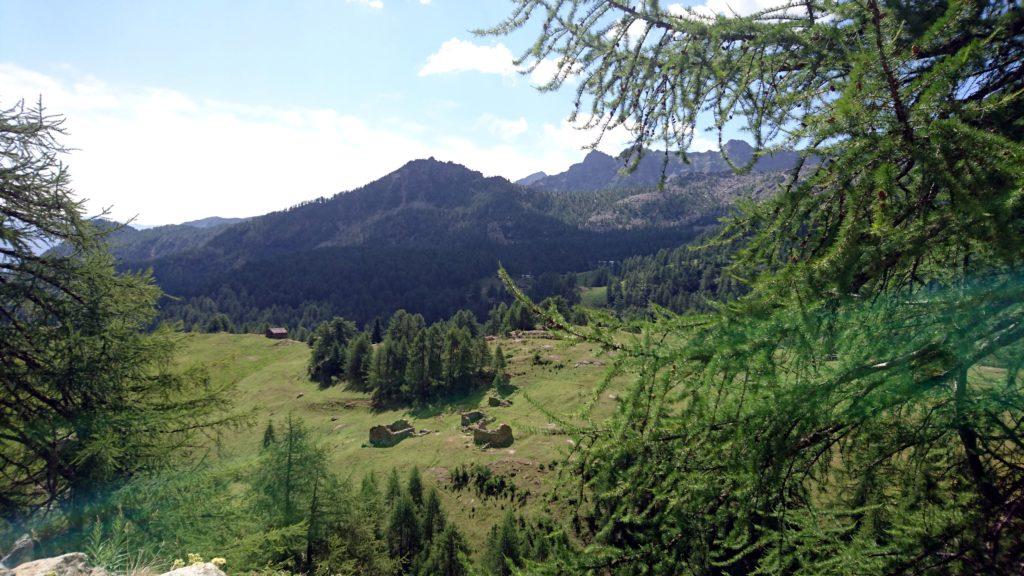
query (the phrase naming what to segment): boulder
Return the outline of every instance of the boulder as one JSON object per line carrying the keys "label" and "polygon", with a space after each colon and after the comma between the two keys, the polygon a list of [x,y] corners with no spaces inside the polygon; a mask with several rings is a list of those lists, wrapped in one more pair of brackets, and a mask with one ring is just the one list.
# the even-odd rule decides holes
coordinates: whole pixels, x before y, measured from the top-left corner
{"label": "boulder", "polygon": [[224,572],[214,564],[210,562],[198,563],[183,567],[165,573],[160,576],[226,576]]}
{"label": "boulder", "polygon": [[511,428],[508,424],[501,424],[496,430],[489,430],[484,426],[477,426],[473,428],[473,439],[475,444],[482,445],[493,448],[502,448],[511,446],[514,441]]}
{"label": "boulder", "polygon": [[107,576],[108,574],[103,568],[90,567],[85,554],[76,552],[54,557],[41,559],[23,563],[14,567],[10,572],[11,576]]}
{"label": "boulder", "polygon": [[507,407],[512,405],[511,401],[499,398],[491,395],[488,399],[488,405],[492,407]]}
{"label": "boulder", "polygon": [[373,426],[369,432],[369,441],[371,445],[378,447],[389,447],[395,445],[403,439],[415,434],[415,430],[405,419],[401,419],[389,425],[381,425]]}
{"label": "boulder", "polygon": [[463,427],[467,427],[479,421],[484,419],[486,415],[483,411],[477,410],[461,413],[461,424]]}
{"label": "boulder", "polygon": [[0,566],[11,569],[19,565],[32,560],[34,557],[34,546],[35,542],[29,535],[25,534],[16,540],[11,550],[0,559]]}

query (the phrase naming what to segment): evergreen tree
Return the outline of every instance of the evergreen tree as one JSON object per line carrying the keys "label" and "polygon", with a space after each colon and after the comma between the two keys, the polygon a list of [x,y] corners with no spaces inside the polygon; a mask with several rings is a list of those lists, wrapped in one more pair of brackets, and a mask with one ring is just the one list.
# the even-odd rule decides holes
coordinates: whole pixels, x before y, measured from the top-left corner
{"label": "evergreen tree", "polygon": [[365,574],[369,576],[391,576],[398,572],[399,566],[391,557],[386,541],[383,537],[379,507],[380,496],[376,486],[376,481],[372,475],[365,476],[355,499],[350,495],[347,484],[341,484],[325,507],[325,513],[322,523],[326,534],[324,548],[319,553],[314,573],[333,574]]}
{"label": "evergreen tree", "polygon": [[385,339],[374,352],[370,366],[369,377],[369,385],[373,391],[373,399],[376,404],[386,405],[402,397],[402,386],[404,382],[405,360],[405,351],[401,348],[401,344],[386,337]]}
{"label": "evergreen tree", "polygon": [[507,386],[510,381],[506,369],[506,359],[500,343],[496,348],[493,356],[492,371],[494,375],[493,384],[495,388],[500,390]]}
{"label": "evergreen tree", "polygon": [[468,310],[463,309],[455,312],[449,320],[449,324],[458,328],[463,328],[474,338],[481,334],[481,327],[478,322],[475,314]]}
{"label": "evergreen tree", "polygon": [[407,493],[415,505],[419,507],[423,505],[423,485],[421,476],[417,466],[413,466],[410,472],[407,485]]}
{"label": "evergreen tree", "polygon": [[[212,384],[201,370],[180,370],[174,363],[177,339],[165,328],[153,329],[160,292],[147,274],[119,274],[103,242],[103,233],[82,219],[82,206],[72,196],[69,173],[61,160],[66,151],[61,144],[63,119],[20,102],[0,112],[0,409],[0,517],[18,523],[44,507],[48,514],[63,512],[72,528],[84,524],[88,507],[101,500],[114,486],[135,475],[157,471],[176,461],[174,455],[201,447],[219,428],[241,422],[231,411],[231,386]],[[35,253],[42,246],[61,245],[42,257]]]}
{"label": "evergreen tree", "polygon": [[416,507],[407,494],[402,494],[395,503],[391,515],[387,531],[387,538],[389,549],[392,555],[396,559],[407,569],[411,566],[422,548],[422,533]]}
{"label": "evergreen tree", "polygon": [[374,533],[377,538],[381,538],[383,534],[383,527],[382,523],[384,503],[383,503],[376,475],[372,471],[364,476],[361,482],[359,494],[359,501],[366,518],[371,522],[374,528]]}
{"label": "evergreen tree", "polygon": [[310,378],[325,387],[331,385],[335,379],[343,377],[347,374],[346,366],[348,342],[357,336],[356,325],[350,321],[339,317],[335,317],[317,327],[310,340],[312,351],[307,370]]}
{"label": "evergreen tree", "polygon": [[470,574],[469,548],[463,536],[454,525],[448,525],[437,536],[430,547],[429,552],[420,569],[420,576],[466,576]]}
{"label": "evergreen tree", "polygon": [[370,367],[372,363],[373,350],[371,345],[370,338],[366,333],[359,333],[349,343],[346,351],[345,372],[345,378],[353,389],[360,390],[365,390],[368,384]]}
{"label": "evergreen tree", "polygon": [[443,380],[448,389],[463,389],[471,385],[476,369],[471,337],[466,329],[453,326],[449,326],[444,339],[442,360]]}
{"label": "evergreen tree", "polygon": [[388,476],[384,499],[385,505],[390,508],[394,507],[396,503],[404,493],[400,481],[397,470],[393,468],[390,472]]}
{"label": "evergreen tree", "polygon": [[[632,169],[655,139],[684,158],[709,110],[719,136],[738,123],[748,130],[755,146],[722,145],[721,154],[740,172],[782,148],[800,148],[803,159],[770,200],[744,205],[716,242],[740,246],[727,272],[748,282],[748,293],[700,320],[663,314],[638,326],[642,336],[633,343],[616,342],[597,329],[585,336],[620,353],[619,365],[639,376],[612,421],[581,432],[589,447],[579,473],[594,511],[583,539],[594,542],[583,554],[561,554],[567,572],[622,573],[894,574],[1013,573],[1024,545],[1024,471],[1019,431],[1005,424],[1024,420],[1018,376],[994,386],[975,369],[1001,351],[1020,357],[1024,332],[1024,287],[1018,274],[1023,252],[1024,214],[1019,200],[1024,168],[1024,73],[1024,13],[1015,2],[787,2],[743,15],[709,15],[704,7],[594,0],[553,3],[519,0],[511,18],[489,32],[506,34],[537,18],[545,23],[523,60],[528,65],[556,60],[559,70],[545,88],[554,89],[571,78],[580,86],[576,106],[600,132],[626,126],[636,137],[623,162]],[[527,298],[505,274],[506,286],[527,307]]]}
{"label": "evergreen tree", "polygon": [[[425,348],[426,346],[425,370],[427,379],[435,389],[441,386],[443,382],[443,346],[444,342],[443,325],[439,323],[429,326],[425,333]],[[434,390],[431,394],[436,396],[441,395],[442,390]]]}
{"label": "evergreen tree", "polygon": [[533,312],[522,302],[517,300],[510,307],[503,328],[505,334],[513,330],[533,330],[536,326],[536,318]]}
{"label": "evergreen tree", "polygon": [[204,327],[203,331],[206,333],[221,333],[219,332],[229,333],[234,332],[234,327],[229,317],[225,314],[219,313],[210,318]]}
{"label": "evergreen tree", "polygon": [[445,515],[442,509],[440,499],[435,488],[431,488],[424,503],[423,512],[423,538],[425,542],[429,542],[433,540],[436,535],[440,534],[445,527],[446,523]]}
{"label": "evergreen tree", "polygon": [[427,334],[425,330],[419,332],[410,344],[404,379],[403,393],[407,396],[413,398],[420,402],[426,402],[431,394],[431,382],[427,374],[428,349],[426,340]]}
{"label": "evergreen tree", "polygon": [[382,342],[384,335],[384,328],[380,316],[374,318],[370,331],[370,335],[371,343],[376,344]]}
{"label": "evergreen tree", "polygon": [[257,497],[256,503],[259,510],[266,515],[270,526],[281,527],[292,525],[302,521],[310,507],[315,483],[326,475],[326,456],[323,450],[314,444],[301,420],[289,415],[286,419],[282,436],[279,441],[270,445],[261,456],[259,467],[255,475],[254,486]]}
{"label": "evergreen tree", "polygon": [[496,576],[511,576],[514,569],[520,567],[522,563],[522,546],[516,521],[511,511],[508,511],[499,522],[490,530],[484,555],[484,566],[489,574]]}
{"label": "evergreen tree", "polygon": [[488,313],[488,317],[483,329],[485,334],[497,336],[500,335],[507,335],[507,331],[508,323],[507,319],[508,313],[508,305],[504,302],[500,302],[499,304],[491,308]]}

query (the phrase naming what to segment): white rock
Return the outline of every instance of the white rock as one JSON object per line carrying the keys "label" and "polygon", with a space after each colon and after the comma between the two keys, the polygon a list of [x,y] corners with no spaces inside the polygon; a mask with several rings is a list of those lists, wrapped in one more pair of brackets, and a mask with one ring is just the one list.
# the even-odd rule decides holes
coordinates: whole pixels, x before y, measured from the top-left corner
{"label": "white rock", "polygon": [[207,562],[205,563],[199,563],[169,571],[160,576],[226,576],[225,573],[212,563]]}
{"label": "white rock", "polygon": [[11,576],[108,576],[104,569],[89,566],[86,555],[82,553],[70,553],[55,557],[41,559],[21,564],[10,571]]}

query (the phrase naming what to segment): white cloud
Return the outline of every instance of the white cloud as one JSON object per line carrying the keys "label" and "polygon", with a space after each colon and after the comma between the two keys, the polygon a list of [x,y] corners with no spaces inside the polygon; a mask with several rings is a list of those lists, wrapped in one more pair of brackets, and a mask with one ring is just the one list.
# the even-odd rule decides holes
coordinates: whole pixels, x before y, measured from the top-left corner
{"label": "white cloud", "polygon": [[[482,45],[452,37],[443,43],[436,52],[428,56],[427,60],[417,74],[421,77],[433,75],[467,72],[475,72],[498,75],[514,83],[517,78],[527,71],[530,67],[517,68],[514,64],[515,56],[502,42],[492,46]],[[527,75],[534,86],[541,86],[550,81],[558,71],[558,66],[555,60],[549,58],[541,61]]]}
{"label": "white cloud", "polygon": [[513,63],[515,58],[510,50],[501,43],[493,46],[478,45],[470,41],[465,41],[458,38],[451,38],[443,43],[437,52],[431,54],[419,72],[421,77],[437,74],[455,73],[473,71],[510,77],[517,73]]}
{"label": "white cloud", "polygon": [[419,0],[419,3],[422,5],[429,5],[431,4],[431,0]]}
{"label": "white cloud", "polygon": [[529,75],[531,84],[535,86],[543,86],[553,79],[559,71],[559,66],[555,60],[548,58],[538,62]]}
{"label": "white cloud", "polygon": [[5,104],[20,96],[33,101],[41,93],[50,112],[66,115],[69,134],[64,143],[75,149],[67,159],[77,193],[87,199],[91,213],[112,206],[114,218],[124,219],[138,215],[141,222],[153,224],[175,222],[211,215],[238,216],[253,215],[283,208],[311,198],[354,188],[380,177],[413,158],[430,156],[430,148],[417,137],[415,125],[385,121],[372,127],[362,119],[327,109],[263,107],[200,99],[173,90],[161,89],[117,90],[98,81],[65,82],[11,65],[0,63],[0,84]]}
{"label": "white cloud", "polygon": [[700,17],[713,18],[717,15],[734,16],[746,16],[770,8],[785,4],[779,0],[704,0],[704,2],[686,7],[678,3],[667,5],[666,10],[670,13],[680,17],[688,17],[695,15]]}
{"label": "white cloud", "polygon": [[[206,99],[167,88],[122,88],[88,77],[77,80],[47,75],[0,62],[0,104],[7,105],[20,96],[32,101],[41,94],[49,111],[66,115],[69,134],[64,143],[75,150],[67,158],[75,188],[92,214],[111,206],[113,218],[122,219],[133,217],[146,224],[174,223],[208,216],[250,216],[284,208],[309,199],[359,187],[389,173],[410,160],[431,156],[460,163],[485,174],[519,178],[536,171],[559,172],[584,156],[582,148],[592,142],[594,134],[572,129],[567,122],[533,125],[526,119],[481,115],[475,128],[486,137],[450,137],[443,127],[429,125],[426,120],[389,116],[373,122],[326,108],[276,107]],[[629,139],[622,128],[608,135],[600,149],[615,155]]]}
{"label": "white cloud", "polygon": [[373,9],[383,9],[384,5],[382,0],[346,0],[347,3],[354,3],[363,5]]}
{"label": "white cloud", "polygon": [[[557,124],[547,123],[543,125],[544,140],[555,150],[584,150],[594,143],[599,133],[598,128],[588,129],[579,129],[587,122],[588,118],[582,116],[576,124],[564,121]],[[622,125],[606,132],[602,137],[596,149],[611,155],[618,155],[633,139],[632,134]],[[577,162],[580,154],[578,151],[569,162]]]}
{"label": "white cloud", "polygon": [[477,121],[476,125],[478,129],[482,128],[492,135],[504,141],[509,142],[514,141],[528,130],[529,125],[526,117],[520,117],[516,119],[507,119],[498,117],[492,114],[483,114]]}
{"label": "white cloud", "polygon": [[695,152],[718,151],[718,144],[716,140],[699,136],[694,136],[687,151],[690,152]]}

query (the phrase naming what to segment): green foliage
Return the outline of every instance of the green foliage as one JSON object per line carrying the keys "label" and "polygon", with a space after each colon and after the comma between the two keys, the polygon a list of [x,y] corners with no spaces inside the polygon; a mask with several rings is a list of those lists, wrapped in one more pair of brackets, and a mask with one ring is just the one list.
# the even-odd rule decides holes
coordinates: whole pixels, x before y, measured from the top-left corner
{"label": "green foliage", "polygon": [[747,291],[746,286],[738,279],[725,273],[725,269],[735,254],[735,249],[728,246],[712,244],[685,246],[670,250],[664,250],[652,255],[629,258],[622,262],[618,272],[609,285],[607,296],[608,302],[619,314],[630,315],[639,313],[650,314],[651,304],[679,313],[711,311],[716,303],[734,299]]}
{"label": "green foliage", "polygon": [[484,554],[484,567],[488,574],[495,576],[511,576],[514,570],[522,565],[523,553],[520,535],[516,520],[510,510],[498,524],[493,527],[488,537]]}
{"label": "green foliage", "polygon": [[[170,365],[178,342],[168,329],[153,329],[156,303],[161,294],[147,274],[119,274],[102,244],[101,234],[81,219],[81,206],[72,199],[68,174],[61,160],[62,119],[21,103],[0,111],[0,333],[0,507],[0,516],[19,524],[43,508],[78,530],[86,526],[90,506],[128,477],[162,468],[202,446],[202,436],[243,420],[231,413],[230,386],[211,386],[202,370],[174,371]],[[37,257],[34,248],[62,241],[63,250]]]}
{"label": "green foliage", "polygon": [[414,466],[410,469],[406,492],[410,497],[413,503],[418,507],[423,505],[423,485],[421,476],[418,467]]}
{"label": "green foliage", "polygon": [[373,393],[374,403],[384,406],[397,403],[425,403],[472,390],[484,383],[491,359],[482,329],[472,314],[467,311],[459,311],[448,321],[426,326],[422,316],[399,310],[392,318],[383,340],[374,352],[369,365],[367,386]]}
{"label": "green foliage", "polygon": [[349,342],[355,338],[358,332],[355,324],[351,321],[336,317],[318,326],[311,336],[309,343],[312,349],[308,370],[309,377],[324,387],[330,386],[337,379],[347,375],[347,359]]}
{"label": "green foliage", "polygon": [[423,538],[425,542],[430,542],[445,529],[447,523],[436,488],[431,488],[424,503],[422,516],[423,524]]}
{"label": "green foliage", "polygon": [[406,494],[402,494],[395,503],[392,510],[387,530],[387,538],[390,554],[395,558],[407,569],[412,566],[423,545],[423,536],[416,506],[410,497]]}
{"label": "green foliage", "polygon": [[565,332],[619,352],[614,372],[637,375],[613,420],[579,430],[577,470],[582,550],[559,552],[545,569],[562,573],[741,574],[890,574],[1013,573],[1024,550],[1024,519],[1017,504],[1024,498],[1024,450],[1017,425],[1024,417],[1018,372],[994,370],[988,363],[1022,355],[1024,245],[1014,240],[1024,233],[1024,138],[1023,11],[1013,2],[792,2],[743,17],[715,17],[650,2],[518,0],[510,18],[490,32],[509,33],[536,18],[545,24],[523,59],[534,64],[553,58],[560,68],[549,89],[575,76],[578,86],[577,111],[603,130],[626,125],[637,139],[625,163],[634,168],[652,139],[684,156],[705,111],[720,134],[730,122],[745,124],[756,146],[746,158],[723,146],[722,153],[739,171],[782,148],[802,148],[805,160],[769,201],[745,204],[717,241],[737,252],[726,272],[748,282],[749,292],[696,318],[658,310],[634,338],[612,338],[600,327],[582,330],[545,315]]}
{"label": "green foliage", "polygon": [[458,491],[471,487],[481,498],[507,498],[514,501],[517,495],[516,485],[510,476],[502,474],[496,474],[488,467],[477,462],[470,466],[459,465],[453,469],[451,475],[452,489]]}
{"label": "green foliage", "polygon": [[292,525],[302,521],[313,497],[314,487],[326,475],[324,450],[315,445],[301,421],[290,415],[286,418],[280,439],[269,446],[261,455],[261,463],[253,481],[256,497],[255,504],[261,513],[266,515],[268,525],[278,527]]}
{"label": "green foliage", "polygon": [[106,528],[99,518],[94,521],[83,551],[88,557],[91,564],[103,568],[113,575],[133,575],[149,570],[159,562],[152,548],[146,545],[144,539],[139,537],[138,529],[126,518],[120,509]]}
{"label": "green foliage", "polygon": [[419,574],[423,576],[466,576],[470,575],[469,549],[464,537],[454,525],[447,525],[434,540],[420,569]]}
{"label": "green foliage", "polygon": [[393,468],[388,475],[387,486],[385,490],[384,501],[385,505],[389,508],[394,506],[404,493],[402,487],[397,470]]}
{"label": "green foliage", "polygon": [[234,332],[234,327],[230,319],[226,314],[219,313],[212,316],[206,323],[203,328],[203,332],[208,333],[212,333],[225,332],[229,333]]}
{"label": "green foliage", "polygon": [[346,351],[345,370],[345,378],[354,389],[361,390],[366,388],[369,370],[373,352],[370,336],[363,332],[355,336],[349,343]]}

